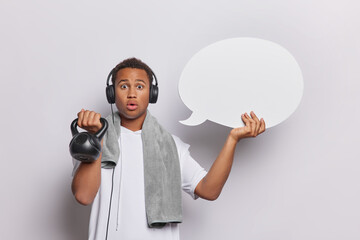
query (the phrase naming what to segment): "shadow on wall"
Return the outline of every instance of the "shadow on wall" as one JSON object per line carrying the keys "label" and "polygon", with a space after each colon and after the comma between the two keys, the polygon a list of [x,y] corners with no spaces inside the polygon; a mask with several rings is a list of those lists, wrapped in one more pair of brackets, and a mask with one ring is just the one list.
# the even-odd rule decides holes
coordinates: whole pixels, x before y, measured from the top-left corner
{"label": "shadow on wall", "polygon": [[70,191],[70,194],[67,194],[63,201],[62,212],[63,213],[61,217],[62,218],[63,228],[66,233],[64,235],[68,237],[65,239],[71,240],[88,239],[88,227],[90,216],[91,209],[91,205],[87,206],[84,206],[76,202],[75,198],[73,196]]}

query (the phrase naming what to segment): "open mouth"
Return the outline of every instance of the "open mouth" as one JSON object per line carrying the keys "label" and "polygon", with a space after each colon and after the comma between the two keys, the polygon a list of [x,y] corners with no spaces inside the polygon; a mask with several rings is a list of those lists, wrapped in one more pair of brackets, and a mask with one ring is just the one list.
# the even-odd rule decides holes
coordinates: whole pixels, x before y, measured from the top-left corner
{"label": "open mouth", "polygon": [[138,105],[137,107],[137,104],[133,103],[128,103],[127,106],[128,111],[129,110],[133,110],[137,109]]}

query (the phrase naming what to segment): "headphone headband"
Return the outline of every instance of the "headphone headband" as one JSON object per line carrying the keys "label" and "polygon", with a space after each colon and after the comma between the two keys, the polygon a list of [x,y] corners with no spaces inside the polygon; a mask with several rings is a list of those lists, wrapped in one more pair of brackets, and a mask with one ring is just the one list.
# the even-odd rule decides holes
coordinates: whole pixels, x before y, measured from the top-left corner
{"label": "headphone headband", "polygon": [[[115,69],[114,67],[108,75],[107,80],[107,86],[109,86],[109,82],[111,77],[113,76],[113,72]],[[154,72],[150,69],[151,72],[155,80],[155,86],[158,86],[158,83],[157,78]],[[150,86],[151,86],[153,85],[151,81]]]}

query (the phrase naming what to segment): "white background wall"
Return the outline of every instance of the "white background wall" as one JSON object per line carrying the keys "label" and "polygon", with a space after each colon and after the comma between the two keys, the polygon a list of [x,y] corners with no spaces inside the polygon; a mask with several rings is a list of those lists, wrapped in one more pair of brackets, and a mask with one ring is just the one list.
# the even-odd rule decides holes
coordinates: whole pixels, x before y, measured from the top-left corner
{"label": "white background wall", "polygon": [[[232,172],[219,199],[213,202],[192,199],[184,193],[184,221],[181,225],[181,239],[307,240],[360,239],[360,207],[359,118],[360,32],[359,3],[355,1],[311,1],[261,0],[243,1],[228,0],[222,1],[164,1],[47,1],[41,0],[19,1],[1,0],[0,5],[0,39],[1,155],[1,170],[0,239],[68,239],[73,240],[86,239],[90,207],[84,207],[76,203],[70,191],[72,164],[68,151],[68,144],[71,138],[69,125],[81,108],[92,109],[105,116],[111,112],[105,98],[105,83],[108,72],[124,58],[135,56],[143,60],[153,68],[159,80],[160,94],[158,103],[150,107],[151,111],[165,127],[191,145],[191,153],[204,168],[209,169],[217,155],[230,129],[210,122],[194,127],[183,126],[178,121],[188,118],[190,111],[182,104],[177,92],[177,85],[182,69],[194,53],[212,42],[231,37],[258,37],[281,44],[293,54],[302,68],[304,79],[304,96],[299,108],[289,119],[254,139],[241,140],[238,145]],[[226,79],[223,79],[218,91],[227,91]]]}

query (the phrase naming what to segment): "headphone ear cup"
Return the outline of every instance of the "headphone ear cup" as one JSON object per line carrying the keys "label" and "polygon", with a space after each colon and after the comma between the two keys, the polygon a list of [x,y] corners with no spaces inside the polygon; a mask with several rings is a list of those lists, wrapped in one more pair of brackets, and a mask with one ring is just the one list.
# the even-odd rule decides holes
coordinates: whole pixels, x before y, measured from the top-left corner
{"label": "headphone ear cup", "polygon": [[158,98],[158,86],[154,85],[151,86],[150,94],[149,103],[156,103]]}
{"label": "headphone ear cup", "polygon": [[115,93],[113,85],[110,85],[106,87],[106,95],[108,102],[108,103],[112,104],[115,103]]}

